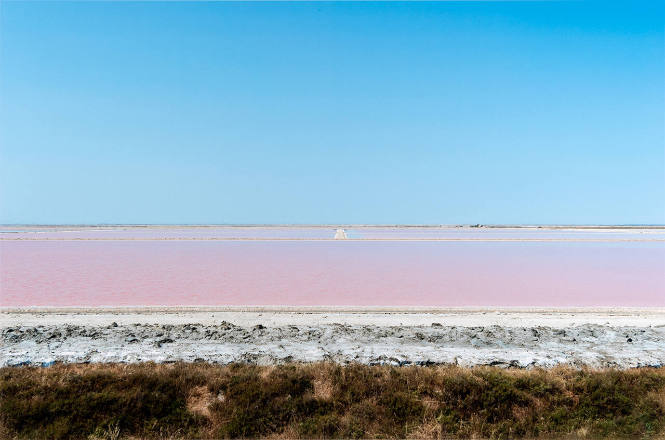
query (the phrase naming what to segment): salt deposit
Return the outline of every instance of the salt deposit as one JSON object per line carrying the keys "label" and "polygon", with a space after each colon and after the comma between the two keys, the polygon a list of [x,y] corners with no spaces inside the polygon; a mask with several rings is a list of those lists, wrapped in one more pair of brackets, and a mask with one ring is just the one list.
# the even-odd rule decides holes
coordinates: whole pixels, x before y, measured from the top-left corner
{"label": "salt deposit", "polygon": [[334,239],[346,239],[348,238],[345,230],[340,228],[338,229],[337,229],[335,234]]}
{"label": "salt deposit", "polygon": [[221,363],[244,362],[271,364],[293,361],[311,362],[329,360],[339,362],[384,363],[398,365],[441,363],[466,366],[487,365],[530,367],[549,367],[561,364],[579,366],[624,368],[665,365],[665,314],[661,312],[596,312],[590,313],[457,311],[433,313],[340,313],[201,311],[167,313],[100,311],[96,313],[3,313],[0,365],[47,364],[54,362],[141,362],[204,361]]}

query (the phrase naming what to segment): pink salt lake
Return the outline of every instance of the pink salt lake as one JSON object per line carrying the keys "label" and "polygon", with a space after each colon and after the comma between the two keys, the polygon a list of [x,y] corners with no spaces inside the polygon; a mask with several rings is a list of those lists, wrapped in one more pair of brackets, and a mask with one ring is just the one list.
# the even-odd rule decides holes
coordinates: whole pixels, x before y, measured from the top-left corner
{"label": "pink salt lake", "polygon": [[665,229],[530,229],[353,227],[346,229],[349,240],[333,240],[335,227],[20,227],[0,227],[0,307],[48,306],[130,306],[153,305],[169,306],[230,305],[355,306],[427,306],[618,307],[665,307]]}

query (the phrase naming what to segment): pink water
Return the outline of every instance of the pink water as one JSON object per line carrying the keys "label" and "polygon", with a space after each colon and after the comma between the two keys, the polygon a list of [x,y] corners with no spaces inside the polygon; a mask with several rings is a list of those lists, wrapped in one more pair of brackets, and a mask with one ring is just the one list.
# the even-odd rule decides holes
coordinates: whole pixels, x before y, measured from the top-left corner
{"label": "pink water", "polygon": [[[665,307],[665,245],[659,232],[623,241],[627,233],[609,236],[587,233],[578,241],[307,241],[228,241],[235,235],[211,234],[217,241],[193,239],[200,232],[183,229],[176,233],[160,231],[132,231],[123,233],[113,229],[112,234],[82,232],[49,232],[49,240],[35,240],[29,231],[2,233],[0,244],[0,306],[238,305],[463,306],[604,306]],[[330,237],[331,231],[314,229],[299,232],[288,229],[275,232],[264,228],[257,237],[302,238]],[[463,238],[483,239],[482,231],[469,231]],[[541,232],[547,238],[561,238],[562,232]],[[419,240],[428,233],[414,232]],[[120,238],[146,238],[138,240],[116,240]],[[597,241],[583,241],[590,236]]]}

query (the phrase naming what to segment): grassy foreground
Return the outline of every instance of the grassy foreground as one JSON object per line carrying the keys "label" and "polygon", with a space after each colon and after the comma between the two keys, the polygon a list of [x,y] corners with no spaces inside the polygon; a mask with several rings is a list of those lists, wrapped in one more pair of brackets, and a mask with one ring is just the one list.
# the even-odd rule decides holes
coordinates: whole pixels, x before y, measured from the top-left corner
{"label": "grassy foreground", "polygon": [[561,368],[550,370],[508,370],[488,367],[467,369],[455,367],[402,367],[320,364],[298,364],[270,367],[179,363],[167,365],[146,364],[130,365],[58,365],[48,368],[24,367],[0,369],[0,436],[4,438],[219,438],[242,437],[301,438],[447,438],[589,437],[662,438],[665,427],[665,369],[643,369],[628,371],[605,370],[596,371]]}

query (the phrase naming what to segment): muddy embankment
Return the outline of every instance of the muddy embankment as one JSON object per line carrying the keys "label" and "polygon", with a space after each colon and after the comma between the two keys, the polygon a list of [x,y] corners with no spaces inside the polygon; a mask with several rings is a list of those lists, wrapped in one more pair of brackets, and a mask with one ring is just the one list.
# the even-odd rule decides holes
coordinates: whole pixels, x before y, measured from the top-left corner
{"label": "muddy embankment", "polygon": [[550,367],[563,364],[577,366],[626,368],[665,365],[665,325],[628,326],[591,323],[566,326],[503,326],[499,325],[471,326],[447,325],[437,322],[415,325],[388,325],[302,322],[292,325],[239,325],[225,321],[214,323],[123,323],[110,322],[84,325],[79,323],[32,325],[4,322],[0,347],[0,366],[19,365],[48,365],[55,362],[76,363],[101,362],[145,362],[203,361],[217,363],[246,362],[264,365],[292,362],[332,361],[346,363],[409,365],[414,364],[455,364],[463,366],[488,365],[525,367]]}

